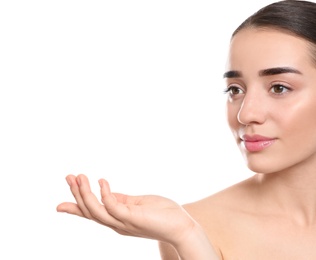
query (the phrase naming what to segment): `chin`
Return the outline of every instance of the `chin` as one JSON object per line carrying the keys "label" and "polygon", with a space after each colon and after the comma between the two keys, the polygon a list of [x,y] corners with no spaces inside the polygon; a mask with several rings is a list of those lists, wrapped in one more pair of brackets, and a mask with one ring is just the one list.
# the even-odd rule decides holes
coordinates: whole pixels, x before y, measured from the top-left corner
{"label": "chin", "polygon": [[277,167],[271,163],[268,162],[263,160],[257,161],[251,160],[247,160],[246,163],[248,168],[252,171],[256,173],[264,174],[268,174],[276,172],[279,170],[278,167]]}

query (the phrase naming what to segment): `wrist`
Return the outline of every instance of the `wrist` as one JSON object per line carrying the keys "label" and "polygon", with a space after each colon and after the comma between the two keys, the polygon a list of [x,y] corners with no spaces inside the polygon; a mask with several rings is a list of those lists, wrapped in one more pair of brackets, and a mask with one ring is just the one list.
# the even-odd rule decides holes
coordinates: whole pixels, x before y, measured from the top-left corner
{"label": "wrist", "polygon": [[193,221],[192,227],[185,231],[179,240],[173,244],[174,247],[178,253],[179,259],[184,260],[220,260],[216,253],[208,238],[206,234],[202,228],[197,222]]}

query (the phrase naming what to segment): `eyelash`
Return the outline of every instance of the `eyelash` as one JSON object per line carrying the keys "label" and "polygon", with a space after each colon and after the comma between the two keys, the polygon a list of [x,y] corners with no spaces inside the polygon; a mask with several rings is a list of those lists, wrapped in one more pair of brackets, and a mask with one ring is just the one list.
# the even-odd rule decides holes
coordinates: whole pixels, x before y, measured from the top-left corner
{"label": "eyelash", "polygon": [[[231,86],[227,87],[225,90],[224,88],[224,92],[223,90],[224,94],[228,94],[233,95],[235,94],[228,93],[233,89],[237,89],[243,92],[244,92],[240,87],[234,86]],[[235,95],[237,95],[236,93]]]}
{"label": "eyelash", "polygon": [[273,91],[273,94],[277,95],[281,95],[286,93],[292,90],[292,89],[288,87],[283,85],[284,84],[278,83],[274,84],[270,87],[270,91],[271,90],[276,87],[280,87],[284,90],[286,90],[281,92],[283,93],[274,93]]}
{"label": "eyelash", "polygon": [[[277,84],[272,84],[269,90],[270,91],[275,95],[282,95],[292,90],[292,89],[288,87],[283,84],[279,83],[275,83]],[[241,93],[234,94],[230,93],[233,89],[238,90],[240,92],[244,92],[240,87],[234,86],[230,86],[223,90],[224,94],[231,94],[229,95],[234,96],[239,94]],[[283,93],[276,93],[271,91],[276,87],[281,87],[283,91],[284,90],[286,90],[281,92]]]}

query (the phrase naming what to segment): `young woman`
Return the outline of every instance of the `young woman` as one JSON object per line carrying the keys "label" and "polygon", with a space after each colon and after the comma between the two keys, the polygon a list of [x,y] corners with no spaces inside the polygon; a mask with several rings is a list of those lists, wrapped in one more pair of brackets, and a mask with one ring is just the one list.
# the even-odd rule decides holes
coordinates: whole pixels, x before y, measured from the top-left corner
{"label": "young woman", "polygon": [[316,2],[285,0],[266,6],[250,17],[238,27],[232,36],[224,79],[226,83],[228,123],[249,169],[254,172],[253,177],[199,201],[181,206],[170,200],[159,196],[131,196],[111,193],[108,182],[100,179],[102,205],[91,191],[87,177],[83,175],[75,176],[71,175],[66,178],[77,203],[61,203],[56,210],[91,219],[122,234],[159,240],[162,260],[182,259],[198,260],[209,259],[240,259],[244,260],[277,259],[316,259],[316,70]]}

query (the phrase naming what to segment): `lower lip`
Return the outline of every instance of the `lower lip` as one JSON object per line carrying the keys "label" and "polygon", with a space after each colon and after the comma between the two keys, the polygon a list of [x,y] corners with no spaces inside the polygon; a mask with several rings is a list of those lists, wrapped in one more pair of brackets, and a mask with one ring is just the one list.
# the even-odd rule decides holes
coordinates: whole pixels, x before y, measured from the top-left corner
{"label": "lower lip", "polygon": [[276,140],[266,140],[262,141],[244,141],[245,148],[250,152],[258,152],[263,150],[267,148],[272,145],[275,141]]}

